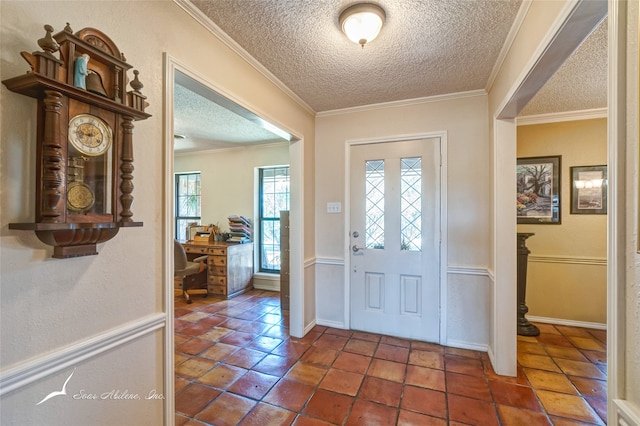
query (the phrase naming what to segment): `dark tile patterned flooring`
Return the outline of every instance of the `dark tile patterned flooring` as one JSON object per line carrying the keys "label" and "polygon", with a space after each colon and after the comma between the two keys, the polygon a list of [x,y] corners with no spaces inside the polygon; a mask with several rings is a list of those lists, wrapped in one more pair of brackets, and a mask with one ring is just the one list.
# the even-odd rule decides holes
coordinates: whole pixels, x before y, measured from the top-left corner
{"label": "dark tile patterned flooring", "polygon": [[518,377],[498,376],[493,370],[486,353],[368,333],[316,326],[302,339],[290,337],[288,331],[288,312],[280,310],[279,293],[253,290],[230,300],[194,296],[192,304],[186,304],[182,298],[175,298],[175,321],[176,425],[432,425],[558,425],[604,425],[606,421],[606,331],[540,324],[541,334],[537,337],[518,337]]}

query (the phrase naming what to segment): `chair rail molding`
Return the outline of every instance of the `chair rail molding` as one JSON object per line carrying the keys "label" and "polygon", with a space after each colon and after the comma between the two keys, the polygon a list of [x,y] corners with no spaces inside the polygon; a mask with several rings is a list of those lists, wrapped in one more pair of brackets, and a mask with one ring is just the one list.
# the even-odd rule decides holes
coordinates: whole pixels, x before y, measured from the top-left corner
{"label": "chair rail molding", "polygon": [[534,263],[550,263],[573,264],[585,265],[602,266],[607,266],[607,257],[590,257],[572,256],[550,255],[529,255],[528,260]]}
{"label": "chair rail molding", "polygon": [[147,335],[159,329],[166,327],[167,317],[165,313],[156,313],[122,325],[114,329],[82,340],[42,357],[37,358],[4,371],[0,377],[0,396],[4,395],[70,367],[95,357],[107,351]]}

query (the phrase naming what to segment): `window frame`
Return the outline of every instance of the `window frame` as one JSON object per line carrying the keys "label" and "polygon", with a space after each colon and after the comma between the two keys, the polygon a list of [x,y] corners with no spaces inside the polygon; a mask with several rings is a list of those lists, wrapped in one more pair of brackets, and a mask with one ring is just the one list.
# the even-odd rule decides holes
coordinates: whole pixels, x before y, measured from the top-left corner
{"label": "window frame", "polygon": [[[175,238],[179,240],[181,239],[180,228],[179,224],[181,221],[196,222],[201,225],[202,215],[202,181],[201,172],[176,172],[174,175],[174,228],[175,226],[174,234]],[[179,201],[182,195],[180,188],[180,179],[185,176],[197,176],[198,185],[197,185],[199,193],[195,195],[199,198],[196,209],[199,215],[195,216],[180,216],[179,213],[180,212]],[[188,240],[190,237],[186,234],[184,240]]]}
{"label": "window frame", "polygon": [[[287,173],[286,208],[281,210],[289,210],[290,206],[291,193],[290,165],[279,165],[277,166],[258,167],[258,192],[257,224],[258,233],[257,250],[257,271],[261,273],[276,274],[280,274],[280,268],[269,268],[264,265],[263,261],[265,248],[266,244],[264,242],[265,235],[264,222],[280,222],[280,216],[264,216],[264,202],[265,194],[263,190],[264,174],[266,170],[286,169]],[[270,246],[280,246],[279,233],[273,237],[277,239],[277,244],[268,244]]]}

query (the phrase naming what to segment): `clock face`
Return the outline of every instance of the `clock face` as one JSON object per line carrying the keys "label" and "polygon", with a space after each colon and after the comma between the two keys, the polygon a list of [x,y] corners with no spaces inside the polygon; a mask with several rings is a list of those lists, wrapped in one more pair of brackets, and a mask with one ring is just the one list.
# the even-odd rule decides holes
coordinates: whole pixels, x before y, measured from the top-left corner
{"label": "clock face", "polygon": [[78,181],[70,183],[67,193],[67,206],[70,211],[77,212],[83,212],[91,208],[95,201],[94,191],[87,185]]}
{"label": "clock face", "polygon": [[110,128],[104,121],[99,118],[89,114],[79,114],[72,118],[69,123],[69,127],[68,138],[70,143],[81,153],[88,156],[98,156],[103,154],[110,148],[112,141],[112,133]]}

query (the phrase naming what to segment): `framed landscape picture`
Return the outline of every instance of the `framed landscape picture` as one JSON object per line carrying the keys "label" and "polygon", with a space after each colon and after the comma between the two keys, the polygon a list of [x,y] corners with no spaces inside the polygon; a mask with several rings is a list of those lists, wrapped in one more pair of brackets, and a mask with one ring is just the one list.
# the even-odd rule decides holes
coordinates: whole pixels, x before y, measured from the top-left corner
{"label": "framed landscape picture", "polygon": [[607,165],[601,165],[599,166],[589,166],[571,167],[571,214],[607,214]]}
{"label": "framed landscape picture", "polygon": [[546,157],[538,157],[518,158],[516,174],[517,194],[517,224],[561,224],[561,217],[560,186],[561,156],[548,156]]}

